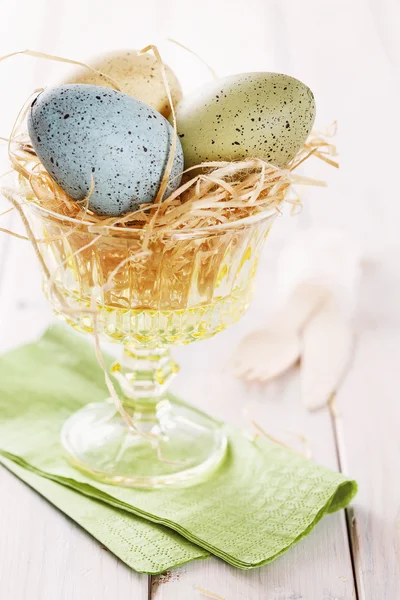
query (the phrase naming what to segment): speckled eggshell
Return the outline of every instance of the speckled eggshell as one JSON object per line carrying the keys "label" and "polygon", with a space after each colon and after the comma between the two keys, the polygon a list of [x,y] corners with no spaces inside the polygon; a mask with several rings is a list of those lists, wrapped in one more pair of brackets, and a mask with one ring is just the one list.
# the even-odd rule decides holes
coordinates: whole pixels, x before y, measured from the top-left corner
{"label": "speckled eggshell", "polygon": [[[154,202],[168,158],[173,137],[173,131],[167,120],[152,108],[126,94],[102,87],[80,84],[54,87],[43,92],[33,102],[28,115],[28,131],[36,153],[51,176],[72,199],[81,200],[88,196],[93,176],[95,186],[89,201],[89,208],[100,215],[117,216],[136,209],[140,204]],[[168,194],[180,184],[180,174],[183,169],[183,157],[181,145],[178,141]]]}
{"label": "speckled eggshell", "polygon": [[297,153],[310,133],[315,117],[315,104],[313,94],[307,86],[298,80],[283,74],[258,72],[234,75],[212,82],[179,103],[177,110],[177,126],[184,153],[186,168],[208,161],[227,161],[258,157],[280,167],[286,166]]}
{"label": "speckled eggshell", "polygon": [[[90,62],[89,65],[116,80],[122,92],[126,93],[138,99],[152,107],[166,117],[170,116],[171,110],[159,65],[155,57],[150,54],[138,55],[136,50],[122,50],[105,54]],[[68,77],[64,83],[79,83],[112,87],[110,83],[99,74],[94,73],[88,69],[80,68]],[[174,106],[179,102],[182,97],[181,87],[175,75],[169,67],[165,65],[167,77]]]}

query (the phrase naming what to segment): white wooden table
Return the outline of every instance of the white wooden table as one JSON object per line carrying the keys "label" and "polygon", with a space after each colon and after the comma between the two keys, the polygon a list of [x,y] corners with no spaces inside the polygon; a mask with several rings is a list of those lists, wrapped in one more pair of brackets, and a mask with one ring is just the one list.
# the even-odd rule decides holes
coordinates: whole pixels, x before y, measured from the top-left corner
{"label": "white wooden table", "polygon": [[[247,70],[285,71],[306,81],[316,94],[320,127],[338,118],[341,170],[337,173],[314,163],[309,174],[329,180],[329,189],[303,193],[306,208],[300,217],[278,221],[260,267],[257,296],[250,311],[240,324],[212,339],[175,352],[183,368],[174,390],[225,420],[244,425],[246,417],[255,418],[268,432],[289,442],[299,433],[309,441],[314,459],[334,469],[340,469],[358,480],[360,490],[351,509],[325,518],[310,535],[277,561],[263,568],[247,572],[237,571],[216,558],[193,563],[166,575],[150,578],[131,571],[65,516],[4,469],[0,467],[0,600],[128,600],[201,600],[199,586],[226,600],[396,600],[400,593],[400,451],[398,430],[400,423],[400,261],[398,174],[400,44],[397,37],[400,8],[397,0],[246,0],[207,0],[193,4],[183,0],[109,1],[60,0],[56,2],[3,1],[0,29],[0,55],[29,47],[78,59],[102,49],[143,46],[169,35],[192,47],[222,75]],[[366,260],[356,322],[357,342],[354,364],[337,397],[337,416],[326,409],[312,415],[301,408],[297,370],[264,388],[238,383],[224,368],[230,349],[247,331],[267,321],[274,302],[275,264],[281,246],[295,229],[311,225],[335,225],[351,231],[364,245]],[[48,323],[52,315],[41,294],[39,269],[29,245],[0,233],[0,348],[2,352],[34,338]],[[0,64],[2,91],[0,135],[7,136],[17,109],[32,89],[50,81],[55,67],[26,57]],[[164,43],[165,53],[188,90],[203,82],[208,74],[190,57]],[[0,226],[19,227],[15,217],[4,216]]]}

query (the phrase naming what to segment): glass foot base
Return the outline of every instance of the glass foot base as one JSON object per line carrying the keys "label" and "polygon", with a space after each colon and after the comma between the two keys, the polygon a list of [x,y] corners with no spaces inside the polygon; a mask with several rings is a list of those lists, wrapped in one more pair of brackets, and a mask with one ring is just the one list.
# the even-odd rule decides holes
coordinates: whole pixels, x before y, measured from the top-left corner
{"label": "glass foot base", "polygon": [[205,480],[216,470],[224,458],[227,445],[227,439],[219,424],[203,413],[170,397],[159,404],[156,413],[135,415],[134,422],[142,433],[152,437],[146,437],[128,428],[111,400],[101,403],[90,404],[74,414],[65,422],[61,434],[61,441],[71,463],[86,474],[104,483],[131,487],[154,488],[172,485],[177,486],[188,486]]}

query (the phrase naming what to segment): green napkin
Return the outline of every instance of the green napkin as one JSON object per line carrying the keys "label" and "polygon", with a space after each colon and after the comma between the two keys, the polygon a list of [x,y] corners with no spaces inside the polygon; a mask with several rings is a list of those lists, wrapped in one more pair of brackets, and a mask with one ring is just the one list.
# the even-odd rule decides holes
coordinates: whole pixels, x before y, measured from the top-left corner
{"label": "green napkin", "polygon": [[156,525],[125,511],[119,510],[99,501],[83,496],[74,490],[54,482],[45,476],[14,456],[2,454],[0,458],[0,463],[66,514],[129,566],[140,573],[157,574],[194,560],[208,557],[209,553],[188,541],[172,530],[160,525]]}
{"label": "green napkin", "polygon": [[356,483],[266,439],[260,438],[253,442],[233,428],[226,426],[230,441],[227,459],[214,477],[205,483],[190,488],[155,490],[138,490],[102,484],[83,475],[65,461],[59,441],[59,432],[64,419],[87,402],[98,401],[107,396],[103,375],[95,359],[92,347],[75,334],[59,325],[48,330],[40,341],[9,353],[0,359],[0,447],[7,457],[81,493],[180,533],[183,537],[235,566],[245,569],[262,565],[273,560],[310,531],[325,513],[333,512],[347,505],[356,492]]}

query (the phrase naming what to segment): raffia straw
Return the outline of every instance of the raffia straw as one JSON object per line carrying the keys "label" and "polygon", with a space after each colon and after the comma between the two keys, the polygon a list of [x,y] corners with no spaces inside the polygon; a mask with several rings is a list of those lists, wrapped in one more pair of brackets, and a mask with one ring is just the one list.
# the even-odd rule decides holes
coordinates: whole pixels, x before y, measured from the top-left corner
{"label": "raffia straw", "polygon": [[15,210],[15,209],[16,208],[12,207],[6,210],[1,213],[0,214],[0,218],[5,215],[10,213],[11,212]]}
{"label": "raffia straw", "polygon": [[[92,292],[90,311],[93,317],[93,332],[96,358],[104,374],[106,384],[117,410],[129,428],[142,437],[148,439],[153,443],[156,442],[157,454],[158,459],[162,462],[170,464],[186,464],[173,462],[163,458],[156,436],[143,432],[137,427],[127,411],[124,410],[123,404],[117,392],[107,371],[101,351],[97,322],[98,316],[98,312],[96,304],[96,298],[101,288],[94,288]],[[12,203],[19,213],[28,234],[28,238],[31,242],[38,257],[49,284],[49,294],[54,293],[60,303],[63,310],[66,314],[81,313],[79,309],[76,311],[67,306],[64,300],[62,293],[59,291],[54,279],[54,273],[51,275],[42,257],[29,223],[26,218],[22,209],[11,193],[2,190],[6,197]],[[99,238],[94,238],[95,242]],[[92,241],[91,243],[86,246],[92,245]],[[13,235],[18,236],[18,234]]]}
{"label": "raffia straw", "polygon": [[[285,448],[290,450],[295,453],[307,458],[311,458],[310,451],[311,453],[311,448],[307,439],[303,436],[299,434],[293,434],[305,444],[306,448],[306,452],[304,453],[299,451],[294,448],[271,435],[266,432],[255,420],[251,419],[250,422],[258,431],[260,433],[265,437],[275,443]],[[256,433],[254,440],[259,437]]]}
{"label": "raffia straw", "polygon": [[13,125],[10,136],[8,140],[8,155],[12,166],[19,174],[23,176],[29,180],[31,174],[24,167],[24,165],[20,163],[12,150],[12,145],[15,138],[17,134],[16,133],[21,124],[26,117],[28,111],[31,105],[32,98],[37,96],[37,94],[44,90],[40,88],[34,91],[29,97],[23,105],[18,113]]}
{"label": "raffia straw", "polygon": [[335,120],[331,125],[322,132],[314,132],[313,138],[307,142],[307,146],[308,146],[310,150],[313,150],[314,155],[321,160],[334,167],[339,168],[338,162],[330,158],[335,155],[334,147],[328,142],[326,138],[334,137],[337,132],[337,123]]}
{"label": "raffia straw", "polygon": [[177,130],[176,117],[172,97],[164,64],[158,49],[155,45],[149,45],[140,51],[139,50],[139,55],[147,53],[151,50],[154,54],[159,66],[166,91],[172,114],[174,134],[167,163],[156,198],[155,199],[154,204],[161,204],[162,200],[167,188],[172,169],[175,156],[177,137]]}
{"label": "raffia straw", "polygon": [[163,457],[158,437],[153,434],[144,432],[139,429],[129,414],[125,409],[121,400],[109,375],[106,367],[102,353],[98,330],[98,312],[96,304],[96,299],[102,290],[101,286],[92,290],[91,301],[91,309],[93,313],[93,330],[95,353],[97,360],[104,374],[106,384],[111,397],[117,410],[121,416],[128,428],[141,437],[148,440],[156,449],[158,460],[165,464],[184,466],[188,461],[175,461],[169,460]]}
{"label": "raffia straw", "polygon": [[44,53],[28,49],[24,50],[18,51],[0,57],[0,62],[8,59],[14,56],[20,55],[24,55],[56,62],[60,62],[74,65],[83,67],[88,69],[108,81],[116,90],[120,91],[120,88],[118,84],[114,79],[98,70],[83,62],[54,55]]}
{"label": "raffia straw", "polygon": [[[42,267],[46,277],[49,282],[51,279],[51,275],[43,258],[32,230],[28,220],[25,215],[19,203],[13,195],[6,190],[2,190],[3,193],[8,200],[12,203],[14,207],[18,212],[25,227],[28,235],[28,237],[31,242],[34,249],[36,255]],[[59,291],[56,285],[53,290],[58,300],[60,301],[61,305],[65,305],[62,295]]]}
{"label": "raffia straw", "polygon": [[[197,175],[188,180],[186,174],[181,186],[160,203],[143,205],[137,210],[119,217],[101,217],[88,210],[85,219],[93,224],[92,231],[98,230],[106,233],[108,227],[134,227],[143,229],[145,241],[144,250],[151,236],[159,235],[168,230],[181,230],[188,231],[214,225],[221,222],[232,221],[269,209],[280,210],[279,208],[286,199],[289,188],[297,185],[311,185],[324,186],[324,182],[301,176],[293,172],[293,164],[283,171],[260,159],[246,161],[218,163],[205,163],[199,167],[207,168],[209,172]],[[11,144],[10,158],[15,168],[29,181],[35,197],[41,205],[51,210],[79,220],[82,216],[82,210],[77,202],[72,201],[55,183],[32,152],[26,153],[26,140],[14,135],[16,141]],[[313,155],[306,147],[299,153],[302,159],[305,154],[308,158]],[[289,203],[299,204],[299,200],[287,199]],[[168,181],[166,176],[164,182]]]}
{"label": "raffia straw", "polygon": [[[6,228],[0,228],[0,231],[7,234],[22,240],[26,241],[30,241],[30,238]],[[50,236],[43,238],[36,238],[36,243],[39,244],[48,244],[48,243],[60,240],[60,235],[56,236]],[[1,188],[1,193],[8,199],[7,193],[8,194],[16,195],[16,191],[12,189],[6,188]],[[66,239],[72,235],[79,227],[79,225],[75,225],[75,226],[70,228],[70,229],[67,233],[63,235],[63,239]],[[15,210],[14,205],[11,208],[7,210],[0,214],[0,217],[9,213]],[[21,200],[19,200],[19,204],[21,207],[29,203]]]}
{"label": "raffia straw", "polygon": [[[194,195],[182,203],[182,197],[177,194],[158,204],[156,219],[151,214],[151,207],[147,207],[121,219],[102,219],[92,214],[88,209],[65,199],[63,193],[56,188],[37,164],[35,157],[23,155],[23,173],[27,171],[31,184],[34,180],[48,190],[58,193],[57,200],[65,213],[71,210],[75,211],[74,217],[77,221],[76,228],[87,219],[92,223],[92,230],[98,233],[89,244],[77,249],[72,255],[77,256],[99,239],[109,226],[129,227],[130,221],[141,220],[144,227],[151,225],[153,235],[162,235],[165,229],[171,227],[179,231],[189,227],[199,229],[199,222],[206,227],[213,223],[238,219],[238,214],[244,217],[243,210],[247,212],[258,211],[273,206],[278,210],[279,204],[285,200],[281,190],[286,190],[290,184],[287,178],[287,173],[258,160],[238,163],[219,163],[211,177],[203,176],[193,178],[191,184],[184,184],[183,197],[194,186]],[[96,303],[92,300],[90,311],[93,315],[95,349],[98,362],[103,371],[107,387],[118,411],[130,429],[147,438],[136,426],[129,414],[125,411],[123,404],[107,372],[101,353],[97,321],[98,316]],[[88,309],[72,309],[67,306],[55,283],[55,273],[51,274],[46,269],[38,249],[38,242],[25,222],[29,238],[33,245],[47,277],[50,291],[55,294],[65,314],[89,312]],[[132,260],[140,261],[149,251],[144,249],[133,256],[125,257],[110,275],[102,289],[112,289],[112,282],[122,267]],[[157,450],[158,460],[171,463],[162,456],[159,445],[152,439]],[[35,163],[35,168],[26,168],[28,160]],[[229,181],[222,185],[223,177],[228,177]],[[244,172],[244,180],[237,176]],[[186,463],[175,461],[172,463],[182,465]],[[268,195],[264,198],[259,196],[264,192]],[[264,435],[271,437],[262,430]],[[19,207],[20,215],[23,209]],[[17,153],[16,160],[20,160]],[[304,183],[304,178],[299,179]],[[37,186],[32,188],[38,190]]]}
{"label": "raffia straw", "polygon": [[188,458],[183,461],[170,460],[163,457],[160,445],[158,443],[157,448],[157,459],[166,464],[174,465],[179,466],[184,466],[188,464],[190,462]]}
{"label": "raffia straw", "polygon": [[110,274],[106,283],[101,287],[104,291],[112,289],[112,284],[116,276],[121,270],[123,267],[131,262],[138,261],[150,254],[150,251],[146,250],[142,252],[135,255],[131,255],[122,260],[117,266]]}
{"label": "raffia straw", "polygon": [[10,230],[9,229],[0,227],[0,232],[5,233],[14,237],[21,240],[28,241],[29,241],[29,237],[17,233]]}
{"label": "raffia straw", "polygon": [[337,393],[333,392],[330,397],[328,401],[328,407],[331,414],[334,418],[337,418],[338,416],[338,412],[336,400],[336,394]]}
{"label": "raffia straw", "polygon": [[108,373],[101,350],[97,321],[98,317],[96,302],[97,295],[101,292],[101,288],[95,288],[92,290],[91,301],[91,309],[93,312],[93,332],[96,358],[104,374],[106,385],[113,400],[116,408],[119,413],[128,427],[140,436],[149,440],[152,442],[155,440],[155,436],[141,431],[135,424],[128,412],[124,409],[123,404]]}
{"label": "raffia straw", "polygon": [[177,141],[177,129],[176,116],[169,84],[164,64],[157,47],[153,45],[148,45],[138,53],[143,54],[151,50],[153,53],[159,65],[163,81],[170,106],[173,123],[173,137],[170,149],[167,163],[156,198],[154,203],[157,207],[155,212],[149,224],[143,243],[143,249],[147,250],[154,223],[157,218],[164,195],[167,189],[175,158],[176,145]]}
{"label": "raffia straw", "polygon": [[204,588],[196,585],[195,588],[198,591],[204,596],[211,599],[216,600],[225,600],[224,598],[212,592],[211,592]]}
{"label": "raffia straw", "polygon": [[[95,352],[96,358],[103,372],[107,388],[118,412],[129,429],[134,432],[139,436],[149,441],[156,449],[158,460],[166,464],[177,465],[185,465],[188,461],[172,461],[163,457],[158,438],[156,435],[141,431],[124,407],[122,402],[110,377],[107,370],[102,353],[98,329],[98,321],[97,298],[101,293],[102,287],[98,286],[93,288],[91,296],[90,309],[93,316],[93,332]],[[67,312],[70,310],[67,306],[66,310]]]}
{"label": "raffia straw", "polygon": [[218,78],[216,71],[203,59],[195,52],[180,42],[172,38],[167,38],[170,42],[182,48],[189,53],[196,57],[210,72],[214,80]]}
{"label": "raffia straw", "polygon": [[255,420],[251,419],[250,422],[258,431],[259,432],[265,437],[277,444],[288,449],[292,450],[292,448],[288,445],[271,435],[266,432]]}

